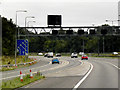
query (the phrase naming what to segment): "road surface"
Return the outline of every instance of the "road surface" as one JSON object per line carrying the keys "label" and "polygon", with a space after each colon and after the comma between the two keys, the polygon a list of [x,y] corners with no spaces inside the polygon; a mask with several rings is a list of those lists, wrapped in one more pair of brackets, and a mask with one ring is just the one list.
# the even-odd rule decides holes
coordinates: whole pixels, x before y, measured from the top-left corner
{"label": "road surface", "polygon": [[[39,63],[35,65],[25,69],[21,71],[23,71],[23,73],[28,72],[29,74],[29,69],[31,68],[33,72],[39,71],[43,72],[41,73],[46,76],[46,78],[42,80],[39,80],[35,82],[28,85],[21,87],[24,88],[67,88],[71,90],[79,90],[79,88],[86,88],[92,90],[94,90],[96,87],[96,90],[98,90],[98,88],[101,88],[101,90],[119,90],[114,88],[118,88],[118,72],[120,69],[119,67],[118,69],[118,59],[106,58],[98,58],[90,57],[88,61],[86,60],[80,60],[80,56],[79,58],[72,58],[65,56],[67,57],[61,57],[60,60],[61,63],[59,64],[51,64],[51,58],[41,57],[37,57],[37,60],[39,60]],[[8,77],[19,75],[19,71],[15,71],[17,70],[10,72],[11,71],[5,72],[3,72],[3,78],[9,79]],[[90,70],[91,70],[90,74],[83,80],[83,79]],[[91,69],[91,64],[93,67],[92,71]],[[80,83],[81,82],[83,83]],[[78,88],[75,88],[76,87]],[[93,89],[90,89],[91,88]]]}

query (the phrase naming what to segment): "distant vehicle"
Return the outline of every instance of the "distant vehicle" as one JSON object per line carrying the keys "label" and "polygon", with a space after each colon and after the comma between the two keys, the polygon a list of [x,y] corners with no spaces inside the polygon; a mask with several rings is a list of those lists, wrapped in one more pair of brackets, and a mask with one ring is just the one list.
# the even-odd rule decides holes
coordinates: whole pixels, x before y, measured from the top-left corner
{"label": "distant vehicle", "polygon": [[73,57],[77,58],[78,56],[79,55],[75,52],[71,54],[71,58],[75,58]]}
{"label": "distant vehicle", "polygon": [[45,52],[44,57],[47,57],[48,55],[48,53],[46,53]]}
{"label": "distant vehicle", "polygon": [[53,52],[48,52],[48,53],[47,57],[50,58],[50,57],[53,58]]}
{"label": "distant vehicle", "polygon": [[114,55],[118,55],[118,52],[113,52]]}
{"label": "distant vehicle", "polygon": [[79,55],[84,55],[84,52],[79,52]]}
{"label": "distant vehicle", "polygon": [[44,54],[42,53],[38,53],[38,55],[42,56]]}
{"label": "distant vehicle", "polygon": [[83,59],[88,60],[88,56],[87,55],[83,55],[81,58],[81,60],[85,60]]}
{"label": "distant vehicle", "polygon": [[56,57],[61,57],[61,55],[62,54],[58,53],[57,52]]}
{"label": "distant vehicle", "polygon": [[57,63],[59,64],[60,63],[58,59],[59,58],[56,58],[52,59],[52,64]]}

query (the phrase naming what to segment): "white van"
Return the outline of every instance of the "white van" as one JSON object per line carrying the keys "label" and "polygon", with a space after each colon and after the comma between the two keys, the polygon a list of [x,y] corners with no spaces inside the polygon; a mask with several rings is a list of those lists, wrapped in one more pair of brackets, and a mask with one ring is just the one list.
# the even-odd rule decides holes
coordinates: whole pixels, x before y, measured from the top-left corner
{"label": "white van", "polygon": [[71,58],[75,58],[73,57],[77,58],[78,56],[79,55],[75,52],[71,54]]}
{"label": "white van", "polygon": [[48,53],[47,57],[50,58],[50,57],[53,58],[53,52],[48,52]]}

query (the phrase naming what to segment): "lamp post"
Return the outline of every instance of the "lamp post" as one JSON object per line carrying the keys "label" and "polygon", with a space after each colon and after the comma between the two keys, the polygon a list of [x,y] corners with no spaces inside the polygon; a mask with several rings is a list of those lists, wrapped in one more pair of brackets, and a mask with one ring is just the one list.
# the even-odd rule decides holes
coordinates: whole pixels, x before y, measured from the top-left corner
{"label": "lamp post", "polygon": [[[26,17],[25,18],[25,31],[28,31],[26,30],[27,18],[36,18],[33,16],[28,16]],[[25,51],[25,63],[26,61],[26,49]],[[26,41],[26,37],[25,35],[25,39]]]}
{"label": "lamp post", "polygon": [[27,25],[29,28],[29,23],[32,22],[36,23],[35,22],[37,21],[29,21],[28,20]]}
{"label": "lamp post", "polygon": [[16,62],[17,50],[17,25],[18,27],[17,22],[17,13],[20,12],[28,12],[25,10],[17,10],[16,13],[16,22],[15,20],[16,25],[15,38],[15,66],[17,66]]}
{"label": "lamp post", "polygon": [[25,18],[25,27],[26,29],[27,18],[36,18],[33,16],[28,16],[26,17]]}
{"label": "lamp post", "polygon": [[16,13],[16,27],[17,25],[17,13],[20,12],[28,12],[25,10],[17,10]]}

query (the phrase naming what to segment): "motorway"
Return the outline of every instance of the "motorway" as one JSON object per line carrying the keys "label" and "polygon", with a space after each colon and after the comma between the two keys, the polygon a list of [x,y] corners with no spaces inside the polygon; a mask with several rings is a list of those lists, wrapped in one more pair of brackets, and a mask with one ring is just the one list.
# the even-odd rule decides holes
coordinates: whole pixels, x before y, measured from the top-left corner
{"label": "motorway", "polygon": [[[48,58],[41,56],[32,56],[29,58],[36,58],[38,62],[38,63],[29,67],[19,69],[10,71],[2,72],[2,78],[3,80],[7,80],[13,78],[17,76],[19,76],[19,71],[21,70],[23,74],[28,73],[29,73],[29,69],[33,69],[32,70],[33,73],[38,71],[42,72],[42,74],[46,76],[46,78],[27,85],[22,87],[23,88],[68,88],[71,90],[77,90],[77,88],[106,88],[105,90],[110,90],[111,87],[113,90],[117,90],[119,89],[114,89],[119,87],[118,84],[118,72],[120,69],[119,67],[118,69],[118,59],[106,58],[101,58],[89,57],[89,60],[82,60],[81,62],[80,58],[71,58],[66,56],[62,57],[59,58],[60,62],[60,64],[51,64],[51,59],[53,58]],[[99,89],[95,89],[97,90]],[[107,89],[108,88],[110,89]]]}

